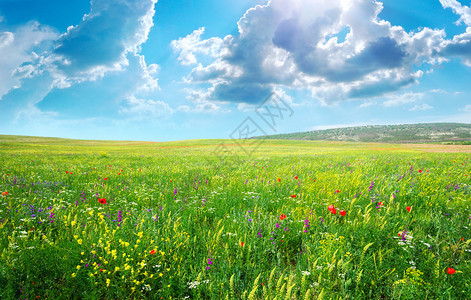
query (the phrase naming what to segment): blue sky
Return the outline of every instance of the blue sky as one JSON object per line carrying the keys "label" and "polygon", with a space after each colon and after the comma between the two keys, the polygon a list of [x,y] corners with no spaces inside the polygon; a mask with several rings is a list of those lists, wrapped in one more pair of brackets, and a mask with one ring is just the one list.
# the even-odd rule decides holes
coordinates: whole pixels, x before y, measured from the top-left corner
{"label": "blue sky", "polygon": [[[205,0],[68,0],[0,0],[0,134],[39,135],[71,138],[163,141],[206,138],[231,138],[236,129],[248,118],[267,134],[294,132],[355,125],[437,122],[471,122],[471,1],[443,0],[393,0],[383,1],[357,0],[237,0],[227,1]],[[260,117],[261,102],[273,93],[278,95],[290,112],[269,126]]]}

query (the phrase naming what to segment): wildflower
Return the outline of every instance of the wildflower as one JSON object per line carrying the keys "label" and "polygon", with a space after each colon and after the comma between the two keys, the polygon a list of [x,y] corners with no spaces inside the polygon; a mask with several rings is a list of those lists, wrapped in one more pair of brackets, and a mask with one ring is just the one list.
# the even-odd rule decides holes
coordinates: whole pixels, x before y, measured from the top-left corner
{"label": "wildflower", "polygon": [[334,206],[335,205],[330,205],[329,204],[328,209],[332,214],[336,214],[336,210]]}
{"label": "wildflower", "polygon": [[338,190],[336,190],[335,193],[340,193],[340,191]]}
{"label": "wildflower", "polygon": [[341,210],[340,212],[341,216],[345,216],[346,214],[345,210]]}
{"label": "wildflower", "polygon": [[406,208],[409,213],[410,213],[411,209],[410,205],[409,207],[408,205]]}
{"label": "wildflower", "polygon": [[296,195],[291,195],[292,198],[296,198]]}
{"label": "wildflower", "polygon": [[108,203],[107,202],[105,198],[100,198],[98,199],[99,203],[104,204]]}
{"label": "wildflower", "polygon": [[298,178],[297,174],[294,178],[297,180]]}
{"label": "wildflower", "polygon": [[419,170],[419,173],[422,173],[422,170]]}
{"label": "wildflower", "polygon": [[107,180],[109,178],[105,177],[104,180]]}
{"label": "wildflower", "polygon": [[374,181],[372,181],[370,186],[369,187],[369,191],[372,191],[374,186]]}
{"label": "wildflower", "polygon": [[156,253],[156,250],[154,249],[150,251],[150,254],[153,255]]}
{"label": "wildflower", "polygon": [[2,196],[4,196],[8,195],[8,192],[4,191],[3,193],[2,191]]}
{"label": "wildflower", "polygon": [[244,246],[244,242],[242,242],[240,243],[242,247]]}
{"label": "wildflower", "polygon": [[281,213],[280,219],[283,220],[287,217],[286,215],[282,214]]}
{"label": "wildflower", "polygon": [[282,179],[278,178],[278,182],[281,182],[281,180]]}
{"label": "wildflower", "polygon": [[455,269],[451,268],[448,267],[447,269],[447,273],[451,275],[455,273],[456,272]]}

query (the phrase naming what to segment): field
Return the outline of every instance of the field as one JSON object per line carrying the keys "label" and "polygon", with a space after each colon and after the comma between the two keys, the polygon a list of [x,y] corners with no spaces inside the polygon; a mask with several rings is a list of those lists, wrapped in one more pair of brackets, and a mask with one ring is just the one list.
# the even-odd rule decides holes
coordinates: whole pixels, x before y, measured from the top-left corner
{"label": "field", "polygon": [[[471,146],[425,146],[344,142],[294,141],[266,140],[247,154],[234,141],[206,140],[161,143],[133,142],[86,141],[28,137],[0,136],[0,299],[341,299],[470,299],[471,283]],[[221,142],[226,143],[227,152],[214,151]]]}

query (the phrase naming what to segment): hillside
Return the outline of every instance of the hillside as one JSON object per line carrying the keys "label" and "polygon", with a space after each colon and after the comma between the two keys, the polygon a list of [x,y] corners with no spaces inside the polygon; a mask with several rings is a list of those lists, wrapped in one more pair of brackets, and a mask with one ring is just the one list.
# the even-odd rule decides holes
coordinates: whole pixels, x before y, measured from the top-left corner
{"label": "hillside", "polygon": [[421,124],[387,125],[375,125],[352,127],[330,129],[286,134],[270,135],[266,136],[254,137],[260,139],[279,139],[302,140],[350,141],[369,142],[404,143],[436,143],[471,144],[471,124],[455,123],[423,123]]}

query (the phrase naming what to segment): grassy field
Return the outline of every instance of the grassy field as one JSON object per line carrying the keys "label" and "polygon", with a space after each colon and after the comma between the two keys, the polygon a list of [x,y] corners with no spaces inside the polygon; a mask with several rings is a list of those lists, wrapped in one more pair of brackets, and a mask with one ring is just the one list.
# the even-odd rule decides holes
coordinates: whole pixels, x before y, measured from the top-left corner
{"label": "grassy field", "polygon": [[257,140],[259,147],[240,146],[234,141],[206,140],[159,143],[115,141],[86,141],[32,137],[0,136],[0,299],[366,299],[470,299],[471,283],[471,159],[471,146],[441,146],[302,141]]}

